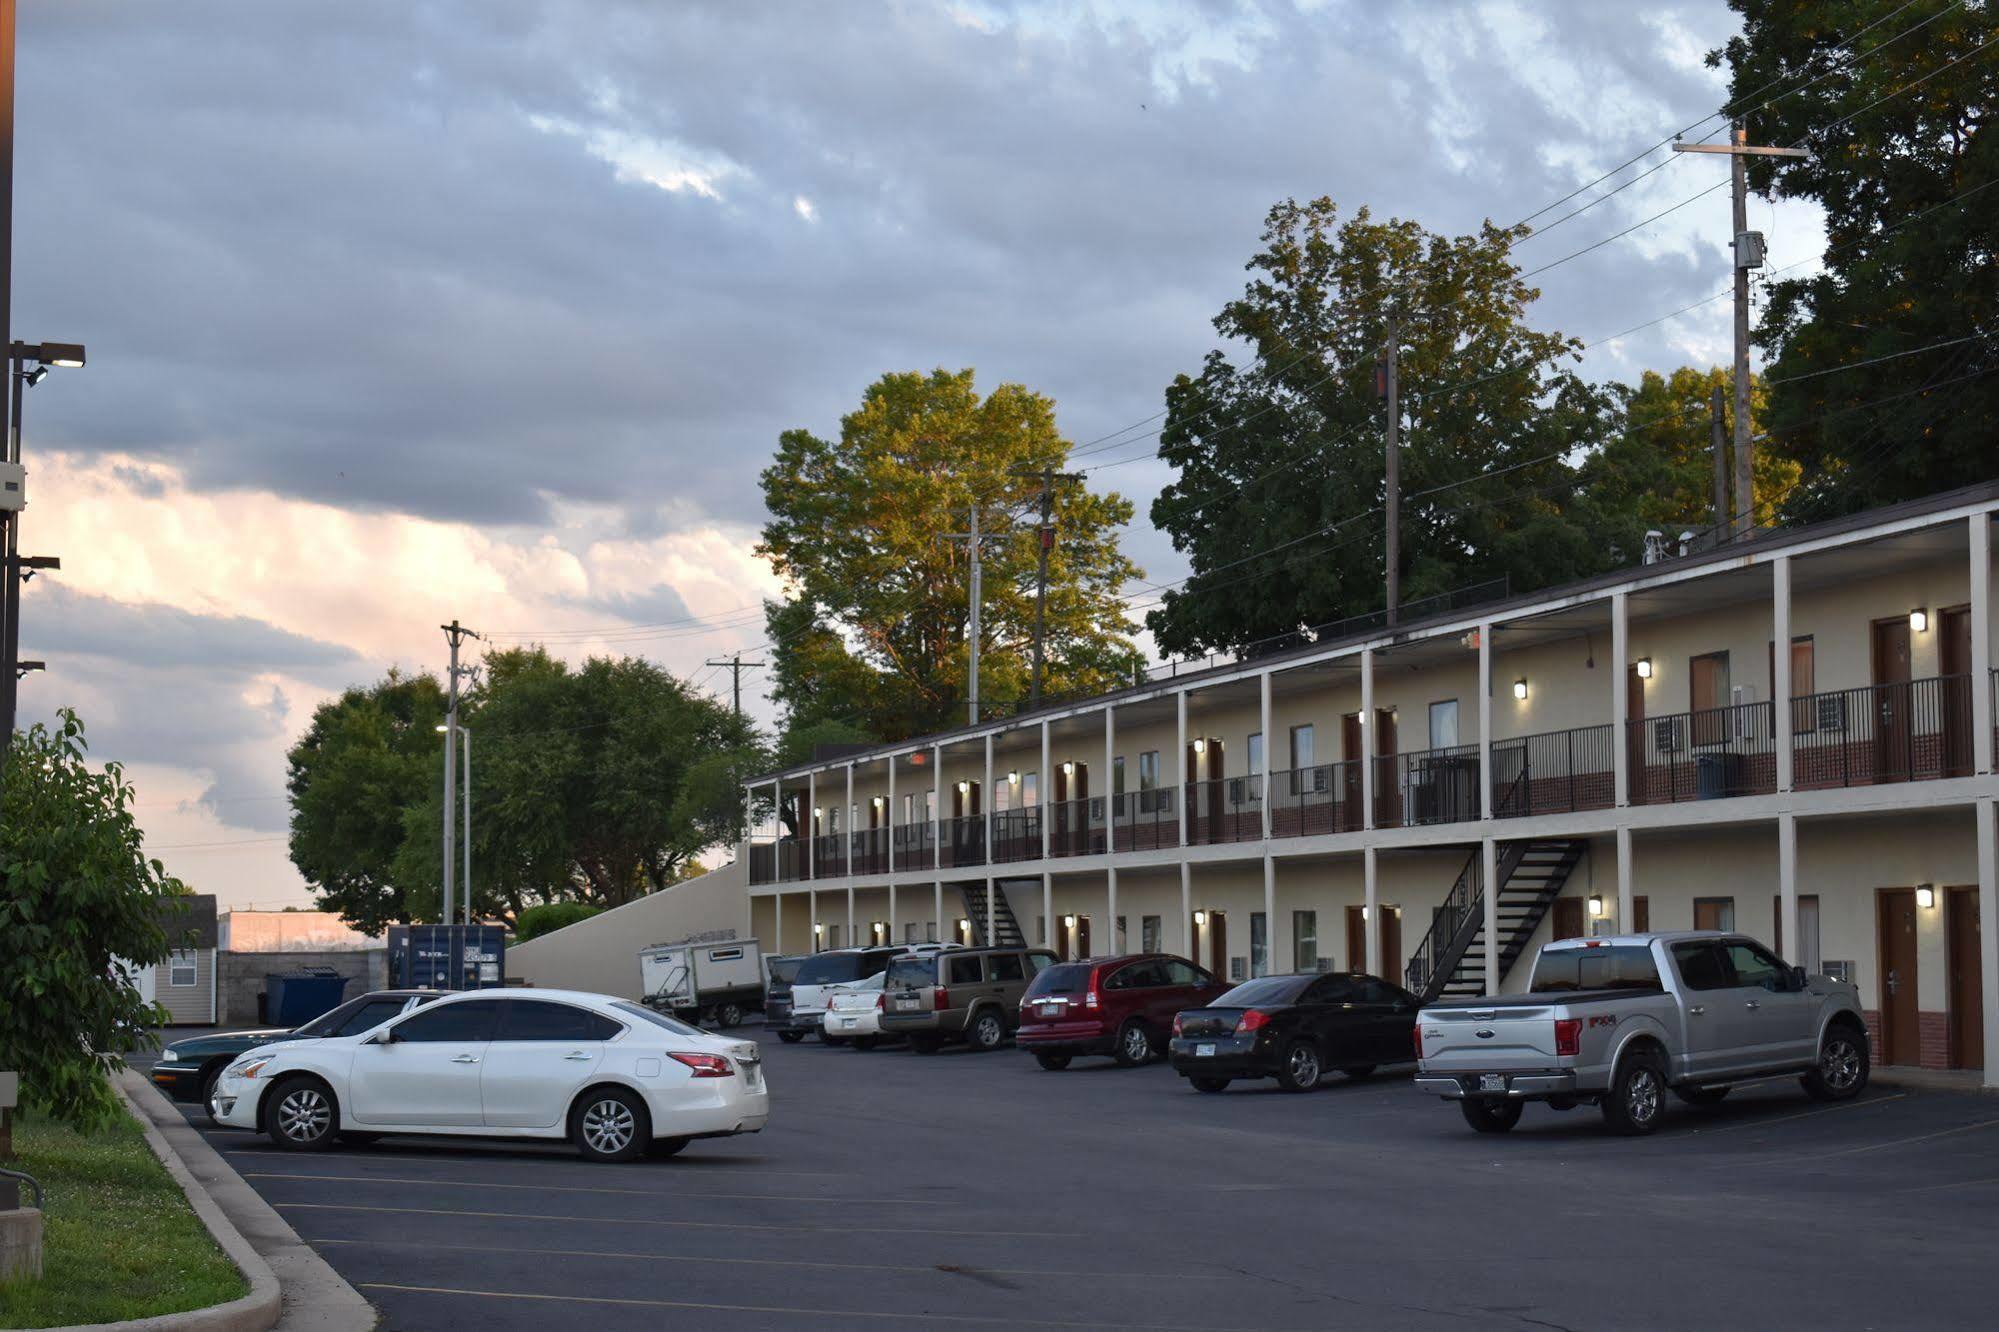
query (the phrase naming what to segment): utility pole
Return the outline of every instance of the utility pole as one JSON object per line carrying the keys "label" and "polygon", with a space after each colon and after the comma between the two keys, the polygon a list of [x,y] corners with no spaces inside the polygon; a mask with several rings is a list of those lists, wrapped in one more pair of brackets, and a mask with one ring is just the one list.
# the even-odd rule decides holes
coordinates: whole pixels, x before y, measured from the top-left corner
{"label": "utility pole", "polygon": [[441,902],[442,924],[452,924],[455,882],[454,823],[457,765],[456,760],[460,734],[457,717],[460,679],[466,672],[459,664],[460,646],[466,638],[479,639],[481,635],[461,625],[455,618],[450,624],[439,626],[446,634],[450,652],[445,739],[443,818],[443,862]]}
{"label": "utility pole", "polygon": [[1385,520],[1386,616],[1389,626],[1398,621],[1400,589],[1399,403],[1398,364],[1399,319],[1392,311],[1387,318],[1386,341],[1381,360],[1378,390],[1386,405],[1385,460]]}
{"label": "utility pole", "polygon": [[1717,543],[1724,539],[1730,522],[1729,489],[1724,393],[1722,386],[1716,383],[1712,391],[1710,406],[1711,414],[1711,444],[1713,475],[1713,520]]}
{"label": "utility pole", "polygon": [[[16,0],[0,0],[0,348],[11,348],[11,288]],[[0,633],[9,641],[17,641],[18,588],[13,560],[18,548],[19,510],[0,500],[0,552],[4,552],[7,608],[0,611]],[[6,656],[0,676],[4,683],[4,715],[0,715],[0,785],[4,784],[5,762],[11,747],[15,722],[16,680],[16,654]],[[23,386],[18,384],[10,361],[1,405],[9,410]],[[18,441],[10,439],[0,451],[0,461],[18,465]]]}
{"label": "utility pole", "polygon": [[982,580],[982,542],[1000,534],[981,531],[981,509],[975,499],[969,515],[969,532],[945,534],[939,539],[947,541],[963,541],[967,543],[970,561],[968,627],[967,632],[969,653],[968,724],[977,725],[980,721],[980,672]]}
{"label": "utility pole", "polygon": [[741,692],[741,672],[746,669],[758,669],[764,667],[767,663],[759,662],[744,662],[739,651],[732,658],[720,660],[709,660],[704,664],[708,667],[725,667],[731,670],[733,678],[732,692],[734,713],[738,718],[742,715]]}
{"label": "utility pole", "polygon": [[1049,555],[1054,545],[1053,498],[1055,481],[1080,482],[1083,478],[1080,473],[1057,473],[1051,466],[1038,469],[1015,469],[1011,475],[1028,479],[1038,479],[1040,483],[1040,521],[1037,533],[1038,555],[1036,617],[1029,707],[1031,711],[1040,705],[1045,669],[1046,606]]}
{"label": "utility pole", "polygon": [[1734,293],[1734,418],[1735,480],[1733,539],[1746,540],[1754,530],[1753,461],[1750,409],[1749,270],[1763,266],[1766,241],[1761,233],[1748,230],[1746,157],[1809,158],[1807,149],[1748,145],[1744,124],[1739,119],[1731,123],[1730,142],[1718,145],[1673,143],[1673,151],[1729,155],[1731,163]]}

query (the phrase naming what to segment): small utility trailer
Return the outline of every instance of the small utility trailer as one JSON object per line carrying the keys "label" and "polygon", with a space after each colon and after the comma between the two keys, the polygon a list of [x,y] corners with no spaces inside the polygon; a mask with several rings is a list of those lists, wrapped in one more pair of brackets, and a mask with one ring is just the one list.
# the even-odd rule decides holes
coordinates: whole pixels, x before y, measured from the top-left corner
{"label": "small utility trailer", "polygon": [[758,939],[697,939],[651,946],[639,952],[644,1002],[658,1010],[695,1023],[710,1021],[723,1028],[739,1025],[746,1011],[761,1010],[764,1000],[764,978],[762,958]]}

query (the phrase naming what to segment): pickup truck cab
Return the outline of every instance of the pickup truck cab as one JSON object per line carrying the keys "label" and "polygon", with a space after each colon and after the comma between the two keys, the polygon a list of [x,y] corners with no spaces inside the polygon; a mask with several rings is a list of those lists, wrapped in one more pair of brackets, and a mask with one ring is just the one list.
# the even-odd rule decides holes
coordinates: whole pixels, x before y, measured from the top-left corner
{"label": "pickup truck cab", "polygon": [[1466,1120],[1480,1132],[1506,1132],[1518,1122],[1525,1101],[1542,1101],[1564,1111],[1586,1101],[1598,1104],[1609,1127],[1627,1134],[1646,1134],[1658,1127],[1668,1090],[1691,1105],[1718,1102],[1736,1084],[1795,1074],[1815,1100],[1844,1100],[1864,1089],[1870,1068],[1869,1043],[1855,986],[1791,967],[1753,939],[1725,932],[1693,931],[1564,940],[1541,949],[1528,993],[1444,1001],[1425,1006],[1417,1019],[1418,1090],[1459,1101]]}

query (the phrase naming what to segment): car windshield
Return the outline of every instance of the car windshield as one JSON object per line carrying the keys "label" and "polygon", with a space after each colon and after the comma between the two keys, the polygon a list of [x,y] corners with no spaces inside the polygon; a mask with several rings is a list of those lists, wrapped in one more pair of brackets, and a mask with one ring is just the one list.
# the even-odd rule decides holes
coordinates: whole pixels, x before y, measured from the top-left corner
{"label": "car windshield", "polygon": [[1258,978],[1236,986],[1211,1002],[1212,1007],[1247,1007],[1262,1004],[1286,1004],[1296,1002],[1303,989],[1317,978],[1313,976],[1274,976]]}
{"label": "car windshield", "polygon": [[864,975],[862,955],[851,953],[828,953],[810,957],[801,962],[793,978],[793,986],[839,984],[859,979]]}
{"label": "car windshield", "polygon": [[891,963],[886,974],[886,988],[921,988],[935,984],[937,962],[934,954],[899,958]]}
{"label": "car windshield", "polygon": [[772,985],[789,986],[793,981],[804,959],[799,957],[781,957],[769,959],[769,974]]}
{"label": "car windshield", "polygon": [[633,1016],[680,1035],[705,1035],[700,1029],[644,1006],[629,1001],[617,1000],[611,1006],[623,1013]]}
{"label": "car windshield", "polygon": [[1533,992],[1586,991],[1608,989],[1656,990],[1660,988],[1660,981],[1650,946],[1644,945],[1621,945],[1545,949],[1538,958],[1530,987]]}
{"label": "car windshield", "polygon": [[322,1038],[336,1033],[345,1021],[370,1001],[367,996],[362,996],[339,1005],[295,1030],[292,1034],[299,1037]]}
{"label": "car windshield", "polygon": [[1025,997],[1031,997],[1043,995],[1080,993],[1087,988],[1093,968],[1091,964],[1070,963],[1053,965],[1040,972],[1026,990]]}

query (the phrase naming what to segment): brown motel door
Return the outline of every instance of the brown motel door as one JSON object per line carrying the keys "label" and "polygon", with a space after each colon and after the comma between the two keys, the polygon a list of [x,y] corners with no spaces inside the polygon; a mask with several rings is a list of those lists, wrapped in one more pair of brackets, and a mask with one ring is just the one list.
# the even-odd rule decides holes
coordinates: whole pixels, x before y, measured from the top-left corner
{"label": "brown motel door", "polygon": [[1962,886],[1946,889],[1946,955],[1948,974],[1948,1012],[1951,1067],[1977,1069],[1984,1068],[1980,970],[1981,922],[1977,888]]}
{"label": "brown motel door", "polygon": [[1552,940],[1557,941],[1583,937],[1585,933],[1584,924],[1584,904],[1581,898],[1561,897],[1554,902]]}
{"label": "brown motel door", "polygon": [[1917,908],[1914,888],[1880,889],[1877,899],[1878,919],[1881,1051],[1878,1056],[1882,1064],[1913,1065],[1919,1061]]}
{"label": "brown motel door", "polygon": [[1627,666],[1627,700],[1625,736],[1630,803],[1635,804],[1646,803],[1646,773],[1644,759],[1644,728],[1641,724],[1646,716],[1645,681],[1639,674],[1637,664]]}
{"label": "brown motel door", "polygon": [[1939,632],[1941,719],[1944,775],[1948,777],[1970,776],[1973,770],[1972,685],[1971,677],[1971,619],[1969,606],[1945,608],[1939,615]]}
{"label": "brown motel door", "polygon": [[1910,629],[1906,616],[1875,621],[1872,627],[1872,661],[1876,736],[1875,775],[1876,781],[1907,781],[1911,772],[1910,691]]}
{"label": "brown motel door", "polygon": [[1364,827],[1362,757],[1363,751],[1363,729],[1358,712],[1344,715],[1342,719],[1342,787],[1339,831],[1355,831]]}
{"label": "brown motel door", "polygon": [[1219,979],[1226,981],[1229,977],[1226,914],[1218,911],[1209,911],[1207,925],[1209,945],[1207,968]]}

